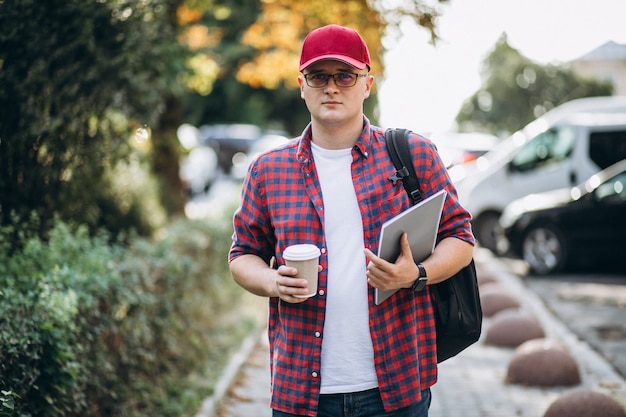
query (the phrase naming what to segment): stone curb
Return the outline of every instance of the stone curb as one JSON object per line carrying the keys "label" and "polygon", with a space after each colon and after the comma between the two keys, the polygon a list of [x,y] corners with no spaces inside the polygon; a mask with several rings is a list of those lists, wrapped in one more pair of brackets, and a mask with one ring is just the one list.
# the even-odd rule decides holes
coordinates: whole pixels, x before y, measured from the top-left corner
{"label": "stone curb", "polygon": [[239,374],[241,369],[253,351],[266,327],[265,322],[257,326],[243,341],[239,349],[230,359],[228,364],[216,384],[213,395],[207,398],[203,401],[199,411],[193,417],[216,417],[220,406],[227,393],[234,383]]}

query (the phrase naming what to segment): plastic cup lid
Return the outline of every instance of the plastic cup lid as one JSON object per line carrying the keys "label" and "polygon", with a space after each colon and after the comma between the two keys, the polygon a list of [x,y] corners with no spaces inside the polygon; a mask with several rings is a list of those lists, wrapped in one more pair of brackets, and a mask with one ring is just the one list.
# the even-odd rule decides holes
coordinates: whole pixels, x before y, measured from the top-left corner
{"label": "plastic cup lid", "polygon": [[283,252],[283,258],[285,259],[294,261],[307,260],[319,257],[321,253],[318,247],[314,245],[310,244],[297,244],[287,247]]}

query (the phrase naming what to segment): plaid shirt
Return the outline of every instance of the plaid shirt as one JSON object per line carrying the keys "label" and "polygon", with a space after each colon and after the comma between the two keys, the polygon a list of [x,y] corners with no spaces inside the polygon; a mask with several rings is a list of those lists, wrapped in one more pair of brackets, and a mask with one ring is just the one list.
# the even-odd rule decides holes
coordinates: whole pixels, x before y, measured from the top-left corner
{"label": "plaid shirt", "polygon": [[[324,204],[311,149],[311,129],[308,125],[301,137],[262,155],[252,164],[243,184],[241,205],[235,213],[233,243],[229,256],[230,260],[245,254],[256,254],[268,262],[275,256],[277,265],[284,264],[281,251],[291,244],[310,243],[322,248],[321,264],[325,267],[319,275],[318,294],[302,303],[292,304],[271,297],[268,323],[271,355],[272,408],[292,414],[316,416],[320,388],[321,350],[326,306],[327,260],[324,230]],[[400,290],[379,306],[374,304],[374,289],[369,287],[370,331],[373,343],[375,367],[382,399],[387,411],[405,407],[420,399],[421,391],[433,385],[437,380],[436,340],[434,316],[427,291],[416,293],[409,290]],[[411,206],[401,181],[393,185],[389,178],[396,172],[386,150],[383,129],[373,126],[364,116],[364,128],[353,149],[352,177],[362,217],[365,245],[376,254],[382,223]],[[433,143],[413,133],[410,138],[410,146],[423,196],[427,197],[444,187],[448,192],[438,233],[438,240],[452,236],[474,244],[469,222],[470,216],[459,204],[456,193]]]}

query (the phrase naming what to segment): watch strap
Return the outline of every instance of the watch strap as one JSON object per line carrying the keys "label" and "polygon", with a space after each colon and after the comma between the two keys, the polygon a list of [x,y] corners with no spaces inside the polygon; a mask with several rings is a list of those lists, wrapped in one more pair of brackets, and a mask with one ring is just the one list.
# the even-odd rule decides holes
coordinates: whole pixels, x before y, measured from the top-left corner
{"label": "watch strap", "polygon": [[426,285],[428,280],[426,271],[423,265],[421,263],[417,265],[419,271],[419,275],[415,282],[412,284],[411,289],[414,291],[419,291],[423,290]]}
{"label": "watch strap", "polygon": [[419,269],[419,274],[418,278],[427,277],[427,275],[426,271],[424,267],[420,262],[418,265],[417,263],[418,271]]}

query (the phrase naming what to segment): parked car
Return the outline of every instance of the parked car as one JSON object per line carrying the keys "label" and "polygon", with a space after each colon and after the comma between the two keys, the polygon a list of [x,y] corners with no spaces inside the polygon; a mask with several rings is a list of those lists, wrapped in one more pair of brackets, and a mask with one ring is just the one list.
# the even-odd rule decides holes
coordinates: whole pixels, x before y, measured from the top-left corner
{"label": "parked car", "polygon": [[253,143],[263,135],[262,129],[256,125],[246,124],[217,124],[215,125],[205,125],[200,127],[201,139],[202,143],[214,149],[217,154],[219,167],[225,174],[230,174],[233,166],[233,159],[245,154],[249,151]]}
{"label": "parked car", "polygon": [[599,97],[574,100],[555,108],[510,137],[472,163],[454,167],[450,171],[450,175],[457,188],[460,201],[473,216],[472,225],[476,238],[482,246],[497,252],[498,220],[505,206],[512,201],[526,195],[566,187],[573,187],[585,179],[614,163],[626,157],[626,97]]}
{"label": "parked car", "polygon": [[498,145],[501,139],[494,135],[485,133],[471,132],[436,132],[426,136],[434,142],[447,169],[457,165],[468,163],[475,160]]}
{"label": "parked car", "polygon": [[570,265],[593,266],[595,262],[601,262],[605,265],[626,264],[626,159],[625,159],[594,175],[577,187],[560,189],[526,196],[511,203],[506,207],[500,219],[503,234],[508,244],[508,252],[514,256],[521,258],[527,263],[531,271],[537,274],[547,274],[560,271]]}

